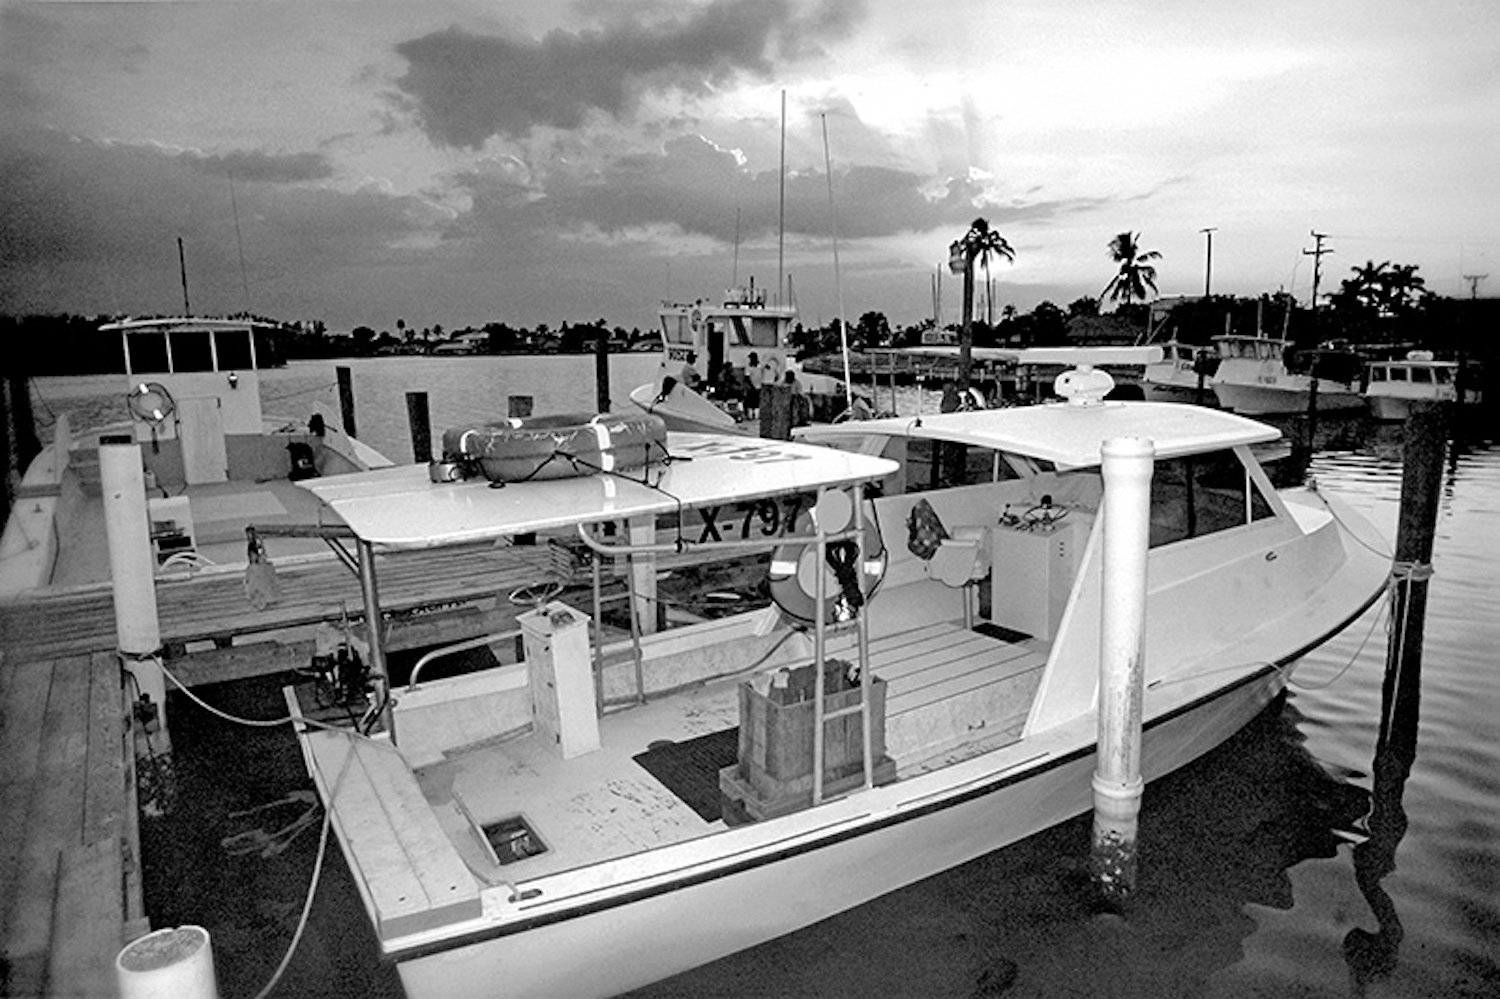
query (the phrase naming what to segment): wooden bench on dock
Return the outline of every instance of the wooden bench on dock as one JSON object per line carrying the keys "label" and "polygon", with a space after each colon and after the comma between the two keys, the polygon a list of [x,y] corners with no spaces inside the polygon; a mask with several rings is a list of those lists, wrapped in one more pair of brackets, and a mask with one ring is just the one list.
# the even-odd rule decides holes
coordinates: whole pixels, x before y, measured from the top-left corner
{"label": "wooden bench on dock", "polygon": [[98,996],[115,994],[114,959],[124,943],[145,931],[134,786],[132,735],[116,657],[111,653],[50,659],[19,658],[9,651],[0,653],[0,996]]}

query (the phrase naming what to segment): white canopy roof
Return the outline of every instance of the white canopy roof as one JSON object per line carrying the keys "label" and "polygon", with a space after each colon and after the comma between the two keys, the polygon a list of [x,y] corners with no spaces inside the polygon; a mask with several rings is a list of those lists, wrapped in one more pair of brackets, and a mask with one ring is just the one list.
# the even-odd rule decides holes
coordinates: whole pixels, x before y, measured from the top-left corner
{"label": "white canopy roof", "polygon": [[426,465],[409,465],[299,482],[333,509],[362,540],[395,548],[429,548],[600,522],[675,512],[680,509],[728,504],[878,479],[898,469],[893,461],[799,443],[707,434],[668,434],[669,463],[614,474],[513,483],[495,489],[483,478],[451,483],[432,483]]}
{"label": "white canopy roof", "polygon": [[1060,469],[1098,466],[1102,443],[1110,438],[1131,437],[1153,441],[1157,457],[1166,458],[1276,440],[1281,434],[1275,427],[1219,410],[1182,404],[1114,401],[1088,405],[1061,403],[842,423],[807,428],[807,439],[818,441],[882,434],[935,439],[986,447],[1054,462]]}

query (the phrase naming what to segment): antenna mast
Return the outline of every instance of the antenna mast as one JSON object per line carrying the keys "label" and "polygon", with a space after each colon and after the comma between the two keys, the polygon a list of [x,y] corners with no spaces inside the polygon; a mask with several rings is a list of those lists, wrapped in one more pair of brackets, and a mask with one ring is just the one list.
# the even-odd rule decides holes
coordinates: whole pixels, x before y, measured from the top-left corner
{"label": "antenna mast", "polygon": [[179,255],[179,264],[184,306],[184,317],[190,317],[192,313],[189,303],[188,286],[185,264],[185,253],[183,239],[179,236],[177,240]]}
{"label": "antenna mast", "polygon": [[1471,299],[1477,298],[1477,290],[1478,284],[1487,278],[1489,274],[1465,274],[1462,279],[1469,283],[1471,295]]}

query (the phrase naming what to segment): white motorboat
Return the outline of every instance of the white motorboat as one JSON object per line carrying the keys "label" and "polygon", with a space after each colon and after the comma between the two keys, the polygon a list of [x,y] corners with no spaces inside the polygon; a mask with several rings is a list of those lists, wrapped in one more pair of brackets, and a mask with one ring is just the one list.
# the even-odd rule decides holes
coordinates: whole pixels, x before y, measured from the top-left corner
{"label": "white motorboat", "polygon": [[[663,348],[662,364],[651,382],[639,386],[629,394],[635,406],[662,417],[671,430],[755,435],[759,424],[747,417],[754,401],[747,404],[751,384],[780,382],[790,373],[795,376],[799,391],[808,399],[812,419],[829,420],[849,407],[845,382],[830,376],[803,370],[791,346],[790,333],[797,316],[795,307],[767,303],[765,290],[752,285],[729,290],[723,301],[663,302],[658,314]],[[682,375],[691,355],[694,370],[702,380],[697,386],[686,384]]]}
{"label": "white motorboat", "polygon": [[1202,405],[1217,405],[1216,398],[1210,384],[1218,353],[1210,348],[1171,340],[1158,344],[1162,349],[1162,360],[1144,365],[1140,383],[1145,399],[1149,401],[1190,403]]}
{"label": "white motorboat", "polygon": [[1456,361],[1436,360],[1430,351],[1414,350],[1406,352],[1405,358],[1375,361],[1368,364],[1365,397],[1370,413],[1376,420],[1397,421],[1406,419],[1413,401],[1454,402],[1457,398],[1456,384],[1459,365]]}
{"label": "white motorboat", "polygon": [[[525,645],[522,660],[443,679],[413,678],[387,695],[378,679],[370,697],[384,724],[366,735],[339,728],[301,687],[287,688],[307,763],[381,946],[411,997],[607,995],[627,991],[779,936],[990,852],[1089,809],[1095,760],[1101,619],[1102,442],[1137,437],[1154,443],[1144,641],[1144,777],[1153,780],[1199,757],[1246,724],[1282,690],[1297,659],[1351,623],[1380,597],[1389,575],[1388,543],[1350,507],[1312,487],[1276,490],[1251,449],[1278,436],[1276,428],[1216,409],[1150,402],[1102,401],[1101,372],[1067,372],[1058,381],[1065,403],[814,426],[792,443],[709,434],[667,434],[667,461],[633,472],[511,483],[497,489],[479,476],[435,482],[422,467],[399,467],[303,483],[369,548],[432,549],[552,530],[627,562],[635,593],[653,584],[652,553],[724,545],[777,545],[768,566],[774,603],[750,612],[650,634],[637,611],[629,638],[601,641],[597,587],[593,615],[558,601],[539,606],[492,646]],[[658,544],[662,519],[677,526],[678,544]],[[366,614],[379,614],[373,573]]]}
{"label": "white motorboat", "polygon": [[[260,364],[266,325],[247,320],[179,317],[125,321],[101,326],[100,336],[122,343],[125,368],[120,387],[131,418],[107,426],[73,429],[65,412],[58,420],[53,437],[25,472],[0,545],[0,597],[14,597],[50,588],[108,584],[110,573],[97,451],[102,438],[141,443],[153,550],[162,573],[191,572],[214,566],[246,567],[246,524],[253,519],[263,523],[312,521],[318,505],[291,483],[294,478],[364,470],[391,464],[383,455],[343,433],[332,413],[296,418],[262,414]],[[320,551],[321,541],[278,541],[280,555]]]}
{"label": "white motorboat", "polygon": [[[1314,368],[1307,371],[1290,371],[1285,358],[1292,341],[1259,336],[1223,335],[1214,337],[1219,353],[1219,365],[1212,379],[1212,389],[1221,407],[1245,416],[1306,413],[1316,382],[1317,408],[1321,411],[1361,409],[1365,405],[1357,372],[1336,372]],[[1335,357],[1335,352],[1321,352],[1327,358]],[[1346,352],[1337,352],[1337,356],[1350,357]]]}

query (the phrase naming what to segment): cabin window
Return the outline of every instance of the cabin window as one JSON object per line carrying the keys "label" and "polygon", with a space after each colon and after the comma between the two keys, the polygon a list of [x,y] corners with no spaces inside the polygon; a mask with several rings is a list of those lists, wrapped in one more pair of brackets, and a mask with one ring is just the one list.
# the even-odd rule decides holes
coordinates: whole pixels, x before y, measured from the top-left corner
{"label": "cabin window", "polygon": [[249,369],[253,367],[251,352],[250,330],[216,330],[213,335],[219,370]]}
{"label": "cabin window", "polygon": [[693,342],[692,332],[688,317],[681,315],[663,315],[661,319],[664,337],[670,343],[689,344]]}
{"label": "cabin window", "polygon": [[1370,374],[1372,382],[1382,382],[1387,380],[1387,370],[1383,368],[1372,368]]}
{"label": "cabin window", "polygon": [[1408,376],[1407,370],[1403,368],[1394,368],[1390,370],[1390,377],[1392,381],[1408,381]]}
{"label": "cabin window", "polygon": [[198,372],[214,370],[210,337],[200,330],[174,330],[169,334],[170,338],[172,370],[176,372]]}
{"label": "cabin window", "polygon": [[170,371],[165,335],[157,330],[152,332],[133,332],[127,334],[127,348],[131,372],[135,374],[148,373],[165,373]]}
{"label": "cabin window", "polygon": [[781,324],[780,320],[773,318],[763,318],[757,317],[749,320],[748,345],[759,347],[775,347],[779,346],[778,334]]}
{"label": "cabin window", "polygon": [[1416,368],[1411,370],[1411,379],[1413,383],[1432,384],[1432,369]]}
{"label": "cabin window", "polygon": [[1150,547],[1158,547],[1227,530],[1274,516],[1273,510],[1234,452],[1217,452],[1211,454],[1156,461],[1151,486]]}
{"label": "cabin window", "polygon": [[948,487],[979,484],[1018,478],[1018,474],[997,450],[967,444],[910,437],[906,443],[904,492],[913,493]]}
{"label": "cabin window", "polygon": [[1439,368],[1433,370],[1435,381],[1439,384],[1451,384],[1453,371],[1449,368]]}

